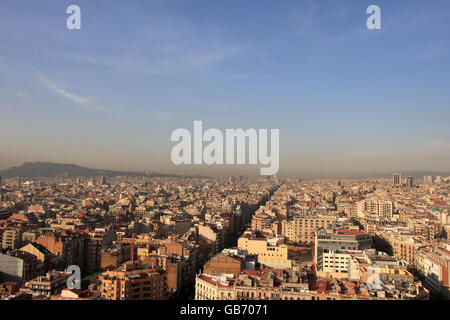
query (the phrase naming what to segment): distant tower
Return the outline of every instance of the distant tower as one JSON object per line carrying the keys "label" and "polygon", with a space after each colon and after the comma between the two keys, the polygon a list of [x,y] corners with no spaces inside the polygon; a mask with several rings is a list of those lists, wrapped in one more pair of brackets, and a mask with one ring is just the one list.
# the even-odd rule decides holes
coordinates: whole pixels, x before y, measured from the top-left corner
{"label": "distant tower", "polygon": [[402,183],[402,178],[401,173],[395,173],[393,176],[393,185],[396,186],[400,186]]}
{"label": "distant tower", "polygon": [[100,186],[106,185],[107,183],[106,177],[105,176],[101,176],[99,183]]}
{"label": "distant tower", "polygon": [[413,188],[414,186],[414,178],[412,176],[408,176],[406,179],[406,187],[409,188]]}
{"label": "distant tower", "polygon": [[2,185],[2,177],[0,175],[0,188]]}
{"label": "distant tower", "polygon": [[431,176],[424,176],[423,180],[424,180],[425,183],[432,183],[433,181],[433,177]]}
{"label": "distant tower", "polygon": [[278,175],[273,175],[272,178],[273,182],[277,184],[279,183],[279,180]]}

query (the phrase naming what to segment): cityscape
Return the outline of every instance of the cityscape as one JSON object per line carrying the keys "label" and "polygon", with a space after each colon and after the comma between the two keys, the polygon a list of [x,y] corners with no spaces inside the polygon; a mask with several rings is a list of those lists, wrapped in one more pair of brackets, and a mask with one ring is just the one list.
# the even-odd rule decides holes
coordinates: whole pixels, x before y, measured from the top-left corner
{"label": "cityscape", "polygon": [[[0,297],[6,300],[174,300],[420,300],[449,298],[450,224],[448,217],[450,205],[450,177],[428,176],[418,179],[396,172],[391,179],[344,179],[340,180],[280,178],[273,176],[254,178],[243,176],[232,176],[225,178],[181,177],[115,177],[5,178],[1,180],[0,234],[2,253],[0,257]],[[67,268],[79,266],[80,280],[73,285],[67,280],[72,274]]]}
{"label": "cityscape", "polygon": [[347,315],[358,305],[365,309],[359,316],[382,311],[391,303],[402,317],[425,304],[448,306],[450,295],[450,54],[450,4],[448,0],[319,0],[95,0],[0,1],[0,315],[6,317],[8,305],[14,317],[28,311],[33,316],[53,314],[60,318],[75,310],[80,317],[94,316],[79,305],[105,305],[97,309],[105,319],[104,311],[119,308],[130,316],[155,317],[158,310],[168,319],[271,317],[305,316],[307,306],[325,318]]}

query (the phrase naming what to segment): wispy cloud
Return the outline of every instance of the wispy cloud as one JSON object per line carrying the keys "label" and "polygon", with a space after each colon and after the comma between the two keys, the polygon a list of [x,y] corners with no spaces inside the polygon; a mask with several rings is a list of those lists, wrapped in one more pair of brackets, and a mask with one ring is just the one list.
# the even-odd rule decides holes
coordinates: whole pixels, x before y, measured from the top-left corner
{"label": "wispy cloud", "polygon": [[192,53],[185,57],[182,57],[182,61],[184,60],[189,67],[205,67],[213,63],[218,62],[225,59],[236,55],[245,51],[244,47],[240,46],[232,46],[213,51],[204,53],[202,54],[198,54]]}
{"label": "wispy cloud", "polygon": [[88,99],[85,98],[62,89],[44,75],[40,73],[39,77],[40,81],[50,89],[62,96],[76,103],[84,105],[88,103]]}
{"label": "wispy cloud", "polygon": [[12,95],[18,98],[24,99],[29,97],[27,93],[24,92],[13,88],[8,87],[3,89],[5,90],[4,91],[8,92],[7,93]]}
{"label": "wispy cloud", "polygon": [[215,49],[207,49],[203,50],[199,49],[181,48],[165,46],[151,50],[144,54],[138,50],[135,52],[128,52],[114,56],[93,57],[89,55],[60,53],[50,52],[51,55],[70,60],[84,64],[89,64],[122,72],[136,74],[143,74],[166,75],[205,69],[215,64],[243,53],[246,49],[242,46],[226,46]]}
{"label": "wispy cloud", "polygon": [[112,110],[107,109],[103,107],[97,105],[93,103],[92,99],[87,98],[70,92],[61,88],[60,86],[43,74],[39,72],[39,81],[52,91],[64,97],[78,106],[85,110],[90,112],[113,113]]}
{"label": "wispy cloud", "polygon": [[[239,40],[231,40],[223,35],[227,33],[216,26],[209,28],[199,27],[195,24],[180,17],[152,17],[151,24],[138,27],[120,42],[105,42],[101,49],[93,54],[92,50],[82,50],[70,52],[50,49],[46,53],[58,58],[67,59],[80,64],[86,64],[115,71],[132,74],[165,75],[172,75],[190,72],[202,72],[220,63],[243,55],[249,50],[247,42],[243,42]],[[98,39],[99,43],[103,43],[104,39]]]}

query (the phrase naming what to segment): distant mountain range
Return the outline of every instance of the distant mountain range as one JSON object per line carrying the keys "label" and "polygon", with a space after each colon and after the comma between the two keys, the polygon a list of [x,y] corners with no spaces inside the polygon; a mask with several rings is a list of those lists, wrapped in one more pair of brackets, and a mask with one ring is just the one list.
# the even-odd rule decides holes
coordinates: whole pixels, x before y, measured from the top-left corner
{"label": "distant mountain range", "polygon": [[[178,175],[157,173],[147,174],[143,172],[120,171],[93,169],[72,164],[67,164],[44,162],[27,162],[19,166],[15,166],[6,170],[0,171],[0,176],[7,178],[19,177],[24,178],[36,178],[40,177],[42,178],[65,177],[94,177],[98,176],[113,177],[119,176],[132,177],[144,176],[147,177],[170,177],[187,178],[192,176],[182,176]],[[203,176],[195,176],[197,177],[204,178]]]}
{"label": "distant mountain range", "polygon": [[[0,176],[7,178],[19,177],[24,178],[36,178],[40,177],[44,178],[63,177],[96,177],[100,176],[111,177],[121,176],[128,177],[137,177],[141,176],[148,177],[155,177],[198,178],[208,178],[205,176],[193,176],[158,173],[152,173],[150,174],[142,172],[105,170],[83,167],[73,164],[66,164],[46,162],[27,162],[19,166],[15,166],[6,170],[0,171]],[[418,170],[416,171],[395,171],[401,173],[403,177],[412,176],[417,179],[422,178],[425,176],[441,176],[445,177],[450,176],[450,172],[430,171],[424,170],[422,171]],[[341,178],[363,179],[368,178],[376,178],[380,179],[385,178],[392,178],[394,172],[388,173],[358,174]]]}

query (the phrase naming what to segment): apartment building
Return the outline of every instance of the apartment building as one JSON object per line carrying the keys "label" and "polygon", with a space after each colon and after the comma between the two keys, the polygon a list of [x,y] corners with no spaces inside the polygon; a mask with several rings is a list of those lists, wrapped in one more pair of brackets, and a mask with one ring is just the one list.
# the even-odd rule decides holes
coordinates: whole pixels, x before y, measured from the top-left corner
{"label": "apartment building", "polygon": [[[372,240],[371,236],[360,230],[350,230],[346,229],[330,230],[319,229],[316,234],[315,241],[315,247],[314,262],[317,266],[317,270],[322,271],[325,265],[325,256],[329,259],[334,251],[339,250],[362,250],[372,248]],[[344,256],[338,258],[341,260],[345,260]]]}
{"label": "apartment building", "polygon": [[367,213],[371,214],[375,214],[389,220],[392,219],[394,211],[394,205],[393,201],[379,200],[363,200],[357,203],[357,217],[364,217]]}
{"label": "apartment building", "polygon": [[214,253],[217,253],[221,251],[224,247],[224,237],[223,230],[219,227],[215,225],[205,224],[199,224],[198,227],[198,231],[199,239],[208,241],[209,242],[214,243]]}
{"label": "apartment building", "polygon": [[400,260],[407,262],[410,266],[417,266],[416,262],[418,250],[425,245],[424,243],[415,238],[411,236],[391,236],[389,240],[394,252],[395,257]]}
{"label": "apartment building", "polygon": [[49,297],[56,294],[60,293],[62,289],[67,288],[67,279],[71,275],[63,272],[53,271],[48,273],[44,276],[39,276],[29,281],[26,285],[29,291],[33,295],[41,295]]}
{"label": "apartment building", "polygon": [[261,213],[255,213],[252,218],[251,227],[252,230],[256,230],[261,231],[268,230],[272,228],[273,218],[271,217],[267,214],[263,212],[259,212]]}
{"label": "apartment building", "polygon": [[275,269],[265,269],[261,270],[245,270],[242,274],[237,277],[228,277],[225,275],[212,276],[214,275],[201,274],[196,277],[195,296],[195,300],[311,300],[307,282],[291,283],[284,281],[283,271]]}
{"label": "apartment building", "polygon": [[322,270],[327,273],[342,273],[345,277],[349,277],[351,263],[352,259],[352,255],[349,253],[344,251],[330,250],[324,250],[323,255],[323,265]]}
{"label": "apartment building", "polygon": [[41,245],[48,249],[52,254],[61,258],[63,263],[65,266],[72,265],[77,265],[82,266],[84,263],[84,256],[81,249],[83,246],[82,239],[74,237],[72,237],[68,234],[64,232],[59,233],[50,233],[40,236],[36,241],[36,243]]}
{"label": "apartment building", "polygon": [[225,276],[214,276],[202,274],[196,277],[195,300],[342,300],[371,299],[367,292],[357,284],[347,281],[338,282],[336,279],[330,279],[318,280],[314,290],[310,290],[307,278],[296,275],[287,279],[281,270],[271,269],[264,269],[259,271],[246,271],[237,278],[228,278]]}
{"label": "apartment building", "polygon": [[275,237],[265,237],[260,233],[254,231],[248,230],[238,239],[238,249],[245,250],[251,255],[256,255],[259,263],[272,268],[280,268],[282,269],[291,268],[292,264],[292,261],[288,259],[288,246],[284,244],[284,239]]}
{"label": "apartment building", "polygon": [[53,254],[46,248],[45,247],[34,242],[28,244],[21,248],[20,247],[20,251],[27,252],[36,256],[36,257],[39,262],[39,269],[46,271],[50,269],[52,265]]}
{"label": "apartment building", "polygon": [[2,237],[2,248],[5,249],[14,250],[18,249],[21,245],[22,241],[22,229],[19,227],[8,227],[4,229]]}
{"label": "apartment building", "polygon": [[61,293],[54,295],[51,296],[51,300],[61,301],[66,300],[74,300],[78,301],[91,300],[101,300],[101,296],[100,292],[96,291],[85,290],[71,289],[66,288],[61,291]]}
{"label": "apartment building", "polygon": [[213,275],[222,274],[231,274],[235,276],[238,276],[243,268],[244,264],[244,259],[233,255],[224,254],[220,254],[215,256],[207,262],[204,266],[203,273]]}
{"label": "apartment building", "polygon": [[[131,256],[130,252],[131,248],[129,244],[119,243],[115,243],[114,245],[108,248],[101,248],[101,261],[100,268],[105,269],[109,267],[116,267],[120,264],[124,262],[129,261]],[[139,255],[139,248],[138,249],[138,257]]]}
{"label": "apartment building", "polygon": [[189,285],[191,281],[195,278],[195,273],[193,273],[192,269],[189,262],[185,257],[172,255],[171,256],[161,255],[150,255],[141,262],[148,265],[154,269],[161,269],[165,271],[167,286],[167,292],[169,296],[173,296],[179,293],[183,287]]}
{"label": "apartment building", "polygon": [[17,250],[11,251],[6,254],[0,254],[0,273],[2,274],[3,280],[24,283],[32,279],[37,276],[37,269],[38,261],[35,255]]}
{"label": "apartment building", "polygon": [[425,286],[431,290],[435,292],[443,292],[450,299],[450,243],[445,243],[440,245],[433,247],[429,249],[419,250],[419,255],[423,255],[423,272],[425,277],[424,282]]}
{"label": "apartment building", "polygon": [[290,220],[283,220],[281,223],[281,234],[289,240],[293,242],[306,244],[310,243],[314,241],[314,234],[317,228],[329,228],[336,221],[336,217],[326,216],[316,216],[302,217],[298,216],[293,218]]}
{"label": "apartment building", "polygon": [[137,262],[129,262],[120,267],[113,270],[108,270],[98,277],[101,282],[101,289],[100,289],[102,297],[108,300],[165,300],[167,297],[167,289],[166,274],[162,271],[154,269],[147,265]]}

